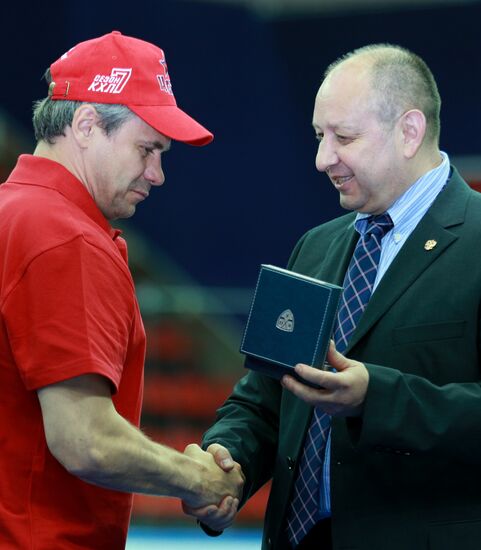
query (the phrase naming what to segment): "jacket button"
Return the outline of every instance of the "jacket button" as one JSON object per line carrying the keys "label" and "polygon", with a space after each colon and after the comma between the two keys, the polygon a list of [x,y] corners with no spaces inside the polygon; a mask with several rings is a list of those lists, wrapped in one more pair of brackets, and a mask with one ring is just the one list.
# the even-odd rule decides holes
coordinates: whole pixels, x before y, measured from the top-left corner
{"label": "jacket button", "polygon": [[288,468],[289,470],[293,470],[295,466],[296,462],[295,459],[289,456],[286,457]]}

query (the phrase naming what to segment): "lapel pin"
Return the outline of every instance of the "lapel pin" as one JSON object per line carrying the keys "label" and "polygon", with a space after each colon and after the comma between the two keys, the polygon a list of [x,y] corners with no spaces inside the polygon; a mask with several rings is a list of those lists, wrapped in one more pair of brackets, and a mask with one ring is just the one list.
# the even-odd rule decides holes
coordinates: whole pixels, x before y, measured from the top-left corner
{"label": "lapel pin", "polygon": [[431,239],[425,242],[424,248],[426,251],[430,251],[431,250],[437,245],[437,241]]}

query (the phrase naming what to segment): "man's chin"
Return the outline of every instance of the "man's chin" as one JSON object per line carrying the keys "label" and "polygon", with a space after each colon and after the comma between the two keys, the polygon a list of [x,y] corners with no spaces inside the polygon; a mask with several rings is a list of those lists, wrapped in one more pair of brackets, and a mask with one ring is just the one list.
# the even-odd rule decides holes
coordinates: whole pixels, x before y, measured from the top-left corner
{"label": "man's chin", "polygon": [[114,221],[120,219],[127,219],[131,217],[135,214],[136,210],[136,206],[132,205],[129,208],[121,211],[116,211],[111,213],[110,212],[108,216],[104,216],[110,221]]}
{"label": "man's chin", "polygon": [[360,211],[359,209],[363,207],[363,203],[362,205],[359,201],[354,200],[352,197],[340,195],[340,206],[345,209],[351,211]]}

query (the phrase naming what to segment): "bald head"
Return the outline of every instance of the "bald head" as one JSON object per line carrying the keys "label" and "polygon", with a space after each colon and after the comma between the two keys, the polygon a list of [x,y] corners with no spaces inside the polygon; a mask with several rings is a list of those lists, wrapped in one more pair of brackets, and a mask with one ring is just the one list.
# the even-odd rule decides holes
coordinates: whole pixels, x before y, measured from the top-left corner
{"label": "bald head", "polygon": [[334,77],[337,72],[346,70],[359,71],[360,78],[366,78],[372,93],[373,107],[380,121],[389,125],[394,123],[399,116],[411,109],[418,109],[423,113],[426,119],[426,131],[425,142],[438,146],[440,130],[440,111],[441,101],[434,77],[424,61],[417,55],[401,47],[388,44],[376,44],[363,47],[348,53],[331,64],[325,72],[325,80]]}

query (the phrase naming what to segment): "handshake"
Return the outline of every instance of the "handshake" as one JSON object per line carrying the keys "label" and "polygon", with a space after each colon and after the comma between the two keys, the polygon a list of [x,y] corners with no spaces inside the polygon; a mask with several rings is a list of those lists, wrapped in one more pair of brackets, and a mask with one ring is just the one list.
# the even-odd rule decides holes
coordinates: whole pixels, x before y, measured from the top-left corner
{"label": "handshake", "polygon": [[211,444],[205,452],[197,444],[189,444],[183,452],[200,466],[199,477],[194,472],[193,481],[193,486],[188,496],[182,497],[182,506],[185,513],[196,518],[213,531],[222,531],[231,525],[236,515],[243,489],[245,477],[239,464],[233,460],[228,450],[219,444]]}

